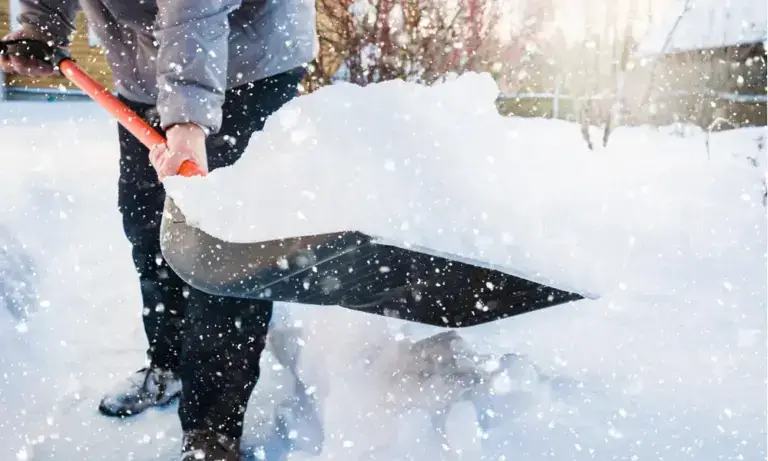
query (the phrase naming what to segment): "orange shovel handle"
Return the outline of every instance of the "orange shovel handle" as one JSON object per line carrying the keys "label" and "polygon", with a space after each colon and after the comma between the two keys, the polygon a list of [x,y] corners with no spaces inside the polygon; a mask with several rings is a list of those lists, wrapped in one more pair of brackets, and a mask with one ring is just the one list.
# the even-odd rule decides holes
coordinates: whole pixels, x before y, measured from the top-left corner
{"label": "orange shovel handle", "polygon": [[[112,114],[122,126],[123,126],[149,149],[158,144],[162,144],[167,141],[146,122],[116,97],[88,75],[70,58],[60,60],[59,67],[64,75],[103,108]],[[180,166],[178,174],[185,177],[198,176],[205,176],[205,172],[194,162],[187,160]]]}

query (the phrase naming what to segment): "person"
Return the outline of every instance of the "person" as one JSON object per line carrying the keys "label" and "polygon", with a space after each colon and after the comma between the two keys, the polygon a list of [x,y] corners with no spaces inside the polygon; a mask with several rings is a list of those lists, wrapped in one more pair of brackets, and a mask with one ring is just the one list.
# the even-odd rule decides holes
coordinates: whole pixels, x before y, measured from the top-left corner
{"label": "person", "polygon": [[[296,95],[305,67],[317,54],[315,7],[311,0],[216,0],[20,0],[20,29],[3,37],[7,40],[23,38],[45,40],[50,45],[66,49],[71,43],[76,15],[82,10],[91,29],[103,46],[119,98],[167,137],[167,142],[149,150],[119,125],[118,132],[120,159],[117,206],[121,213],[125,235],[130,243],[143,301],[143,322],[148,344],[148,362],[105,396],[98,407],[104,415],[123,417],[138,414],[151,407],[166,404],[180,396],[178,413],[183,431],[181,459],[237,461],[246,405],[259,377],[259,363],[272,313],[272,302],[239,299],[210,295],[186,285],[163,260],[159,242],[159,229],[165,196],[161,180],[175,173],[183,160],[191,159],[207,171],[233,164],[240,158],[252,134],[262,129],[266,118]],[[22,56],[1,56],[0,69],[7,74],[46,76],[58,72],[50,64]]]}

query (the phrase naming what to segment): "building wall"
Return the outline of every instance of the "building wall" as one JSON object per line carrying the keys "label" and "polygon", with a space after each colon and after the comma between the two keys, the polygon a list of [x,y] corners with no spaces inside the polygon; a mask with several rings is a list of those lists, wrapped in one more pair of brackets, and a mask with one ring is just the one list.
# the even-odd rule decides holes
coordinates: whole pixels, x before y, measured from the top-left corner
{"label": "building wall", "polygon": [[[766,110],[763,102],[740,99],[738,95],[766,95],[766,66],[765,51],[762,44],[757,44],[671,54],[665,55],[633,69],[627,76],[628,90],[625,94],[626,101],[636,116],[642,119],[650,119],[662,124],[678,120],[690,121],[705,126],[720,117],[738,125],[765,125]],[[648,105],[648,100],[655,102]]]}
{"label": "building wall", "polygon": [[[101,48],[90,44],[88,30],[84,15],[80,13],[77,18],[76,25],[76,33],[70,50],[73,57],[84,70],[92,77],[111,90],[113,86],[111,73]],[[23,88],[76,89],[76,86],[71,83],[63,76],[58,76],[43,78],[37,78],[17,76],[6,76],[6,84],[10,87]],[[15,21],[11,16],[11,0],[0,0],[0,34],[4,35],[11,30]]]}

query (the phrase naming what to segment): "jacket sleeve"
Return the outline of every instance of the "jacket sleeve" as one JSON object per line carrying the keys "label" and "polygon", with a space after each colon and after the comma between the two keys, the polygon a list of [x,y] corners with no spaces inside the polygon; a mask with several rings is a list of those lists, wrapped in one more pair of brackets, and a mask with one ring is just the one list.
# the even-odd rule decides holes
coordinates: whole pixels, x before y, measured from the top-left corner
{"label": "jacket sleeve", "polygon": [[69,46],[72,35],[75,31],[75,18],[80,9],[78,0],[19,0],[20,14],[17,19],[22,26],[37,30],[49,36],[56,45]]}
{"label": "jacket sleeve", "polygon": [[220,129],[222,118],[221,107],[223,103],[227,84],[229,24],[228,14],[241,6],[241,0],[158,0],[158,13],[155,24],[155,36],[158,42],[157,70],[158,92],[157,105],[163,130],[174,124],[192,122],[207,128],[214,133]]}

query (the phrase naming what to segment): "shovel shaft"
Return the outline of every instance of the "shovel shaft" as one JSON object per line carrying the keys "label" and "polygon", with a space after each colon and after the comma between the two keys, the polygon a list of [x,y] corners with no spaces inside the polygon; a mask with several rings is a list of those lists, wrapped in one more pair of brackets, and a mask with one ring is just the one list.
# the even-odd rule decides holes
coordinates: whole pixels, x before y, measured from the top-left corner
{"label": "shovel shaft", "polygon": [[[65,58],[59,63],[59,67],[64,75],[103,108],[113,115],[125,128],[149,149],[158,144],[162,144],[167,141],[146,122],[116,97],[86,73],[71,59]],[[180,166],[178,174],[186,177],[206,175],[194,162],[187,160]]]}

